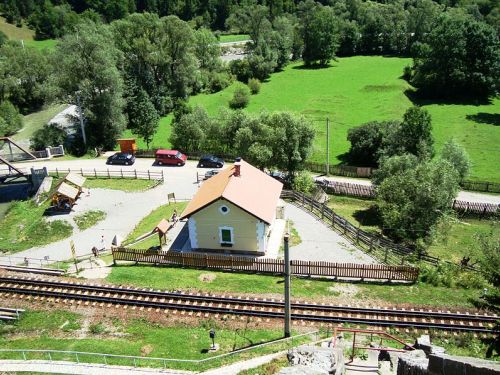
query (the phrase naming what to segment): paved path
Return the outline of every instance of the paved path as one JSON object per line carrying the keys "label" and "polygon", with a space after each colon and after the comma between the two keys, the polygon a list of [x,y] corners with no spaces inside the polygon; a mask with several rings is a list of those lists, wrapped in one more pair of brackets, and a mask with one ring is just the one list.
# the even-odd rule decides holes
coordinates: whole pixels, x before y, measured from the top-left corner
{"label": "paved path", "polygon": [[[500,195],[486,194],[475,192],[463,191],[459,191],[456,199],[471,202],[487,203],[496,204],[500,204]],[[313,176],[321,180],[326,179],[331,181],[344,182],[361,185],[371,186],[371,181],[367,179],[353,178],[334,176],[325,177],[324,175],[318,176]]]}
{"label": "paved path", "polygon": [[33,360],[26,361],[20,360],[0,360],[0,371],[5,372],[26,372],[59,374],[92,375],[98,374],[101,375],[142,375],[161,374],[180,375],[195,374],[189,371],[163,369],[145,368],[140,368],[125,366],[115,366],[98,364],[82,363],[76,363],[64,361],[55,361]]}
{"label": "paved path", "polygon": [[247,360],[234,363],[233,364],[214,369],[208,370],[200,374],[202,375],[236,375],[240,372],[246,370],[255,368],[270,362],[276,358],[286,354],[287,350],[271,354],[254,358]]}
{"label": "paved path", "polygon": [[[181,168],[174,174],[170,175],[169,171],[174,168],[165,167],[165,183],[153,189],[142,192],[126,192],[117,190],[99,189],[91,189],[90,197],[83,193],[72,213],[55,217],[55,219],[68,219],[79,213],[90,210],[98,209],[107,213],[106,219],[100,222],[95,226],[84,231],[74,230],[72,237],[44,246],[30,249],[16,253],[15,257],[43,258],[48,255],[51,260],[65,260],[71,257],[70,248],[70,240],[74,240],[77,256],[90,254],[92,246],[101,247],[100,242],[101,236],[104,236],[106,248],[110,246],[115,235],[123,239],[130,233],[140,220],[160,205],[167,203],[167,196],[168,192],[174,192],[177,198],[192,198],[198,187],[195,181],[196,175],[196,165],[190,162],[189,166]],[[96,162],[93,160],[80,160],[83,169],[90,166],[89,162]],[[60,162],[67,167],[68,163]],[[116,170],[120,167],[113,166]]]}
{"label": "paved path", "polygon": [[321,261],[345,263],[353,263],[372,264],[377,262],[361,251],[356,248],[345,239],[321,221],[310,214],[301,208],[292,204],[287,203],[286,208],[286,213],[288,218],[293,221],[293,225],[301,238],[302,242],[298,245],[290,248],[291,259],[300,260]]}

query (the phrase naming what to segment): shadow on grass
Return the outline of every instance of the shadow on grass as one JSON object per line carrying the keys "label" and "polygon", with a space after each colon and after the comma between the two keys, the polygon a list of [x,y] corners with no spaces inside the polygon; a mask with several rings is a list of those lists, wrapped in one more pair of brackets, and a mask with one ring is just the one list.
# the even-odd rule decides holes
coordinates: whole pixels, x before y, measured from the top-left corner
{"label": "shadow on grass", "polygon": [[437,104],[438,105],[475,105],[473,106],[488,105],[492,103],[491,98],[465,97],[444,97],[432,96],[419,90],[411,89],[407,89],[404,93],[413,104],[420,106]]}
{"label": "shadow on grass", "polygon": [[295,66],[291,69],[302,70],[318,70],[322,69],[331,68],[335,66],[333,65],[330,62],[326,64],[316,64],[306,65],[304,64]]}
{"label": "shadow on grass", "polygon": [[469,120],[473,121],[477,123],[487,124],[495,126],[500,126],[500,114],[496,114],[480,112],[479,113],[472,115],[466,115],[466,119]]}
{"label": "shadow on grass", "polygon": [[358,210],[353,213],[353,216],[361,225],[366,226],[375,226],[379,227],[381,225],[381,221],[379,213],[377,207],[373,205],[367,209],[363,210]]}

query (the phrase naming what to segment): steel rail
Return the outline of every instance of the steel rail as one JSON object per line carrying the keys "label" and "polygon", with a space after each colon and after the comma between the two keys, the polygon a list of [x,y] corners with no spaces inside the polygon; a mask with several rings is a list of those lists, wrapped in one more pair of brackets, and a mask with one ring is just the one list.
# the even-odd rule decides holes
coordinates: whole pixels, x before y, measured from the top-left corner
{"label": "steel rail", "polygon": [[[246,305],[273,308],[283,308],[284,305],[282,301],[271,301],[259,299],[253,299],[204,295],[197,295],[174,292],[157,291],[149,290],[86,284],[82,284],[36,279],[23,279],[4,277],[0,277],[0,283],[14,283],[39,287],[68,288],[85,291],[108,293],[117,293],[143,297],[173,299],[180,299],[192,301],[209,302],[213,303]],[[450,319],[495,323],[500,317],[493,315],[485,315],[424,310],[414,310],[362,307],[342,306],[301,303],[292,303],[292,308],[296,309],[312,311],[333,312],[356,314],[381,314],[385,315],[417,318]]]}
{"label": "steel rail", "polygon": [[[210,313],[240,315],[274,319],[283,319],[283,311],[265,311],[263,306],[260,310],[244,308],[230,307],[229,306],[223,307],[221,302],[218,306],[212,306],[212,302],[205,300],[204,305],[192,304],[182,304],[181,302],[135,299],[104,295],[101,290],[99,295],[91,294],[98,292],[92,289],[93,286],[87,286],[87,290],[81,290],[87,294],[39,289],[41,288],[31,289],[0,285],[0,292],[37,296],[52,297],[58,299],[80,300],[97,303],[125,305],[152,308],[179,310],[187,310],[200,313]],[[374,325],[386,327],[391,326],[462,331],[481,333],[499,333],[493,328],[481,326],[475,326],[470,322],[466,323],[462,321],[454,322],[453,318],[448,322],[433,322],[409,320],[405,316],[403,321],[399,320],[388,320],[384,310],[378,310],[378,317],[362,317],[317,315],[305,313],[292,313],[292,319],[325,323],[344,323]]]}

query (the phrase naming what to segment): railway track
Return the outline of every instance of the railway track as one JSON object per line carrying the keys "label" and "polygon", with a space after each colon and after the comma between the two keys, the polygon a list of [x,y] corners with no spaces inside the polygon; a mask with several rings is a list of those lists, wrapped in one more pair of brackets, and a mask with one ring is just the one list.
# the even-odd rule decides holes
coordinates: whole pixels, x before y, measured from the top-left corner
{"label": "railway track", "polygon": [[[217,296],[205,294],[192,294],[144,289],[137,289],[104,285],[83,284],[33,278],[0,277],[0,294],[7,296],[29,296],[49,298],[58,301],[76,300],[104,305],[122,305],[156,309],[188,311],[199,314],[212,314],[249,316],[267,319],[283,319],[283,301]],[[414,310],[315,304],[295,302],[292,306],[292,319],[305,322],[313,322],[325,324],[342,324],[373,325],[379,327],[392,327],[441,330],[466,332],[498,334],[495,325],[500,318],[495,315],[485,315],[446,311]]]}

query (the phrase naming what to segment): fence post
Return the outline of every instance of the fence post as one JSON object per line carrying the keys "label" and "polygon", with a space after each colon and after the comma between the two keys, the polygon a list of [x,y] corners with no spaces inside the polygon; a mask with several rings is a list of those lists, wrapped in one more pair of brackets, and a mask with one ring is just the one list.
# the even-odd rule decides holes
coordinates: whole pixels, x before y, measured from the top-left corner
{"label": "fence post", "polygon": [[59,177],[59,174],[57,166],[56,169],[56,176]]}
{"label": "fence post", "polygon": [[110,176],[110,171],[108,167],[107,171],[108,175],[108,178],[112,178]]}
{"label": "fence post", "polygon": [[134,169],[135,177],[136,180],[137,178],[137,171],[138,170]]}
{"label": "fence post", "polygon": [[97,173],[95,167],[94,170],[94,177],[97,178]]}
{"label": "fence post", "polygon": [[81,172],[80,170],[82,177],[83,175],[83,168],[81,168]]}
{"label": "fence post", "polygon": [[148,168],[148,180],[151,180],[150,172]]}
{"label": "fence post", "polygon": [[372,236],[370,240],[370,243],[369,252],[372,252],[373,243],[374,237]]}
{"label": "fence post", "polygon": [[120,169],[121,173],[121,178],[123,178],[123,169],[122,168]]}
{"label": "fence post", "polygon": [[77,362],[78,364],[79,362],[79,360],[78,353],[75,353],[76,358]]}
{"label": "fence post", "polygon": [[22,351],[22,353],[24,361],[28,360],[26,359],[26,355],[24,351]]}

